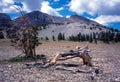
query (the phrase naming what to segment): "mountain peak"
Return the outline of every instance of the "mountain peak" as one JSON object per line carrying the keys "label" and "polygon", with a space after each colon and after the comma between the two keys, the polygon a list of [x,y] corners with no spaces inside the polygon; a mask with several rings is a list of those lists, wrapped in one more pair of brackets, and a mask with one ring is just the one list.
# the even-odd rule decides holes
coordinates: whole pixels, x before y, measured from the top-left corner
{"label": "mountain peak", "polygon": [[69,17],[81,17],[78,15],[72,15]]}
{"label": "mountain peak", "polygon": [[[61,23],[69,22],[69,20],[65,18],[61,17],[52,16],[42,12],[38,11],[35,11],[28,13],[23,16],[26,17],[27,17],[30,23],[31,21],[32,25],[39,26],[42,24],[48,24]],[[20,17],[14,20],[15,27],[16,26],[21,26],[25,23],[22,21],[25,21],[21,18],[23,17]]]}
{"label": "mountain peak", "polygon": [[[39,26],[42,24],[53,24],[57,23],[64,24],[65,22],[65,24],[69,23],[80,22],[89,24],[92,23],[96,23],[96,22],[81,16],[77,15],[72,15],[72,16],[68,18],[60,17],[52,16],[42,12],[38,11],[34,11],[29,13],[28,13],[24,15],[24,16],[28,18],[29,22],[33,23],[32,24],[32,25]],[[24,23],[24,19],[23,21],[22,17],[20,17],[14,20],[14,25],[17,26],[22,26]]]}

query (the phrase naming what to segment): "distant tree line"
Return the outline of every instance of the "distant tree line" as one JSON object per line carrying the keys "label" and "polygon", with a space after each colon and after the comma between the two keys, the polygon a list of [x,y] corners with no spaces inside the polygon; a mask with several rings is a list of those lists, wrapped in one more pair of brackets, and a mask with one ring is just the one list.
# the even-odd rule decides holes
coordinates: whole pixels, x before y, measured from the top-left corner
{"label": "distant tree line", "polygon": [[87,34],[83,34],[79,33],[79,34],[75,36],[71,35],[73,36],[69,36],[68,40],[71,41],[79,41],[77,42],[89,41],[91,44],[94,40],[97,44],[97,39],[94,33],[92,34],[93,33]]}
{"label": "distant tree line", "polygon": [[83,34],[79,33],[78,35],[74,36],[73,35],[68,38],[69,41],[80,41],[78,42],[89,41],[91,44],[92,42],[97,43],[99,41],[101,41],[105,43],[111,43],[109,42],[115,43],[116,42],[120,42],[120,32],[111,32],[110,31],[106,32],[94,33],[95,32],[88,34]]}
{"label": "distant tree line", "polygon": [[[107,32],[93,33],[95,32],[88,34],[82,34],[80,33],[76,35],[77,36],[72,35],[66,38],[64,34],[65,33],[59,33],[57,37],[56,38],[53,34],[52,39],[54,41],[58,40],[59,41],[65,40],[72,41],[82,42],[87,41],[91,43],[96,43],[97,45],[98,41],[100,41],[106,43],[111,43],[109,42],[113,43],[120,42],[120,32],[116,32],[108,31]],[[48,41],[50,39],[47,37],[46,36],[44,40]]]}

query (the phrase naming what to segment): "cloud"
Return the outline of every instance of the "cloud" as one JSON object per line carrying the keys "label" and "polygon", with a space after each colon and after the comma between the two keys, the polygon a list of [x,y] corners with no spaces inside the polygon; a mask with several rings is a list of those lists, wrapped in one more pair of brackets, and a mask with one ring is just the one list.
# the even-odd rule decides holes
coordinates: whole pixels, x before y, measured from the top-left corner
{"label": "cloud", "polygon": [[61,8],[57,8],[54,10],[59,11],[60,11],[64,9],[63,7],[59,7]]}
{"label": "cloud", "polygon": [[43,0],[37,0],[33,1],[27,0],[14,0],[14,2],[20,2],[23,6],[23,8],[22,9],[27,12],[30,12],[34,10],[35,11],[36,10],[40,10],[41,6],[41,4]]}
{"label": "cloud", "polygon": [[13,6],[10,6],[9,9],[7,8],[2,9],[2,12],[5,13],[14,13],[12,12],[17,13],[18,13],[18,10],[14,8],[16,7],[17,8],[20,8],[17,6],[15,4],[13,8]]}
{"label": "cloud", "polygon": [[50,15],[57,16],[58,16],[62,17],[63,16],[59,14],[58,11],[62,10],[64,8],[60,7],[62,8],[57,8],[55,9],[51,7],[49,2],[47,1],[43,1],[42,4],[41,11]]}
{"label": "cloud", "polygon": [[99,16],[95,19],[91,19],[101,24],[106,25],[110,24],[111,23],[120,22],[120,16],[114,15],[103,15]]}
{"label": "cloud", "polygon": [[[5,13],[14,13],[12,12],[16,13],[17,11],[13,6],[19,7],[19,5],[15,5],[14,3],[16,2],[17,3],[21,3],[22,5],[21,9],[25,11],[26,12],[37,11],[35,10],[40,11],[41,11],[48,14],[56,16],[58,16],[62,17],[62,15],[61,15],[57,12],[63,10],[63,7],[57,8],[55,8],[55,9],[51,7],[49,2],[44,0],[37,0],[33,2],[34,1],[26,0],[3,0],[1,1],[0,2],[0,12]],[[56,0],[54,1],[58,1],[60,0]]]}
{"label": "cloud", "polygon": [[0,12],[3,13],[14,13],[12,12],[16,13],[18,11],[12,6],[18,7],[14,5],[14,1],[12,0],[3,0],[1,1],[0,2]]}
{"label": "cloud", "polygon": [[54,0],[54,2],[59,2],[61,0]]}
{"label": "cloud", "polygon": [[41,4],[43,0],[35,0],[34,2],[29,0],[19,0],[22,1],[23,6],[24,10],[29,12],[35,10],[40,10],[41,6]]}
{"label": "cloud", "polygon": [[12,0],[2,0],[1,3],[3,6],[7,6],[13,4],[15,2]]}
{"label": "cloud", "polygon": [[117,10],[120,10],[119,4],[120,6],[120,0],[108,0],[110,1],[102,0],[71,0],[68,5],[69,6],[69,10],[77,13],[78,14],[82,14],[86,12],[91,15],[97,14],[102,15],[120,15],[120,12]]}
{"label": "cloud", "polygon": [[[41,6],[41,4],[43,0],[37,0],[33,2],[34,1],[26,0],[4,0],[0,1],[0,12],[7,13],[14,13],[12,12],[17,10],[11,7],[12,6],[14,5],[15,7],[14,3],[17,2],[18,4],[18,2],[22,4],[23,5],[22,9],[27,12],[29,12],[35,10],[40,10]],[[18,6],[17,4],[16,6]]]}
{"label": "cloud", "polygon": [[70,11],[74,12],[80,15],[84,15],[84,13],[86,13],[90,15],[94,16],[98,15],[97,16],[95,19],[89,18],[90,19],[91,19],[101,24],[106,25],[107,25],[118,22],[120,23],[120,11],[119,13],[120,7],[119,8],[120,4],[120,0],[107,0],[109,1],[105,0],[71,0],[68,5]]}
{"label": "cloud", "polygon": [[71,15],[67,15],[66,18],[69,18],[70,16]]}

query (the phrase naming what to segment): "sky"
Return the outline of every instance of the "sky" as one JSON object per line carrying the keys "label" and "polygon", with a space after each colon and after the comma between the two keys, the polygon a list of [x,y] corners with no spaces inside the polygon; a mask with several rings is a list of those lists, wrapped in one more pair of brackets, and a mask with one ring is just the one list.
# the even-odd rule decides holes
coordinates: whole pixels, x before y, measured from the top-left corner
{"label": "sky", "polygon": [[0,0],[0,13],[7,13],[13,19],[14,19],[20,16],[20,14],[14,7],[14,6],[21,9],[26,13],[28,13],[34,11],[40,11],[48,14],[54,16],[65,17],[67,18],[71,16],[72,15],[78,15],[83,16],[90,19],[95,21],[106,26],[107,26],[119,29],[120,31],[120,0]]}

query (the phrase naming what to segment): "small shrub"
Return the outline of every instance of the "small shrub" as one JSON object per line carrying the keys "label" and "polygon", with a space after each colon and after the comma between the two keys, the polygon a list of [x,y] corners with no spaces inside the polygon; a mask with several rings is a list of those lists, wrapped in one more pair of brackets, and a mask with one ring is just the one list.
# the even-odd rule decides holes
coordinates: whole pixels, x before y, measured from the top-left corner
{"label": "small shrub", "polygon": [[12,58],[6,61],[10,62],[21,62],[30,61],[34,61],[39,59],[42,60],[42,59],[46,60],[47,56],[46,58],[46,55],[42,54],[41,55],[37,55],[33,57],[29,56],[29,57],[27,56],[15,57]]}
{"label": "small shrub", "polygon": [[28,60],[29,60],[31,59],[25,56],[20,56],[22,57],[14,57],[8,60],[8,62],[24,62]]}

